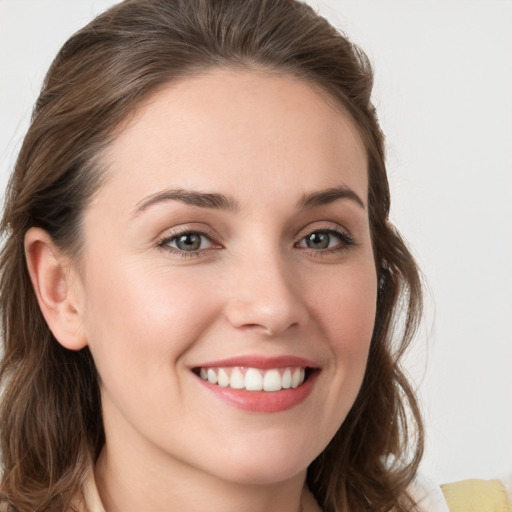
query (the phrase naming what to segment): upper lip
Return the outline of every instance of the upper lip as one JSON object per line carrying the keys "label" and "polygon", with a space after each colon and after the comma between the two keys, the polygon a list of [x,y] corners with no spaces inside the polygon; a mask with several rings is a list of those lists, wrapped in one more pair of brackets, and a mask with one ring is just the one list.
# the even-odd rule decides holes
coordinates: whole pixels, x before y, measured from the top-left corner
{"label": "upper lip", "polygon": [[317,364],[311,360],[305,358],[292,355],[277,356],[271,357],[259,355],[246,355],[244,356],[237,356],[220,360],[210,361],[194,366],[194,368],[234,367],[246,367],[262,369],[280,368],[291,367],[318,368]]}

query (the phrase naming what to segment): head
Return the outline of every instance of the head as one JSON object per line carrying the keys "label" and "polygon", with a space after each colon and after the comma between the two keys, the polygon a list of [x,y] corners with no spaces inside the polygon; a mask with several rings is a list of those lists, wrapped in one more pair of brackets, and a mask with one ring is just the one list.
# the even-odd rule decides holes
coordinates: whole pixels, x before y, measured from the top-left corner
{"label": "head", "polygon": [[[25,235],[34,227],[43,231],[59,253],[84,272],[83,257],[87,250],[84,232],[90,207],[112,178],[107,164],[109,155],[130,128],[130,124],[166,91],[205,76],[264,76],[263,81],[283,78],[306,85],[344,114],[365,151],[367,191],[366,203],[377,288],[374,320],[364,377],[352,407],[329,444],[308,467],[308,481],[318,500],[330,511],[346,505],[361,511],[369,499],[377,511],[395,503],[415,471],[421,452],[421,424],[413,394],[399,367],[400,358],[414,330],[421,304],[418,271],[407,249],[388,219],[390,200],[384,157],[384,142],[371,101],[372,73],[365,55],[305,5],[290,0],[222,2],[155,0],[127,0],[103,14],[76,34],[63,46],[48,73],[10,183],[3,222],[6,242],[2,254],[2,314],[5,356],[0,375],[6,390],[2,407],[2,447],[5,469],[1,496],[26,505],[27,495],[40,504],[50,484],[53,506],[64,508],[91,461],[97,458],[105,439],[101,410],[100,387],[96,366],[87,343],[65,343],[66,332],[52,333],[42,313],[26,266]],[[411,451],[405,450],[411,439],[406,417],[407,402],[412,410],[419,438]],[[405,306],[404,329],[399,339],[393,339],[394,319]]]}

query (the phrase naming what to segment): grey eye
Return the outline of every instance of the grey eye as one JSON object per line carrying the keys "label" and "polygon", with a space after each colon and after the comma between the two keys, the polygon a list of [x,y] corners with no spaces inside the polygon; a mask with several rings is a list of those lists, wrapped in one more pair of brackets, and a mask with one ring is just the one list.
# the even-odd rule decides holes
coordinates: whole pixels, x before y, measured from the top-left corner
{"label": "grey eye", "polygon": [[312,249],[317,251],[334,250],[344,250],[355,244],[353,238],[347,233],[340,232],[333,229],[322,229],[313,231],[302,238],[296,246],[302,248]]}
{"label": "grey eye", "polygon": [[175,244],[178,249],[186,251],[195,251],[200,249],[203,236],[195,233],[187,233],[175,238]]}
{"label": "grey eye", "polygon": [[164,240],[159,244],[163,247],[166,247],[184,252],[193,252],[211,248],[214,244],[208,236],[199,232],[194,232],[185,232],[178,235],[172,236]]}
{"label": "grey eye", "polygon": [[[313,232],[304,238],[306,247],[313,249],[325,249],[330,247],[332,235],[326,232]],[[339,239],[336,241],[339,242]]]}

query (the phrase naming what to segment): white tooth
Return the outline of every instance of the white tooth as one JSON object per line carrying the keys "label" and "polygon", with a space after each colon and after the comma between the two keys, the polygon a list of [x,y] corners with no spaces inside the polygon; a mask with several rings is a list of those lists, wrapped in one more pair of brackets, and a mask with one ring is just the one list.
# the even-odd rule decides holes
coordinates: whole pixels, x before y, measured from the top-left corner
{"label": "white tooth", "polygon": [[201,368],[200,371],[200,377],[204,380],[208,380],[208,376],[207,372],[205,368]]}
{"label": "white tooth", "polygon": [[296,368],[292,374],[291,385],[292,388],[297,388],[300,383],[300,368]]}
{"label": "white tooth", "polygon": [[211,368],[207,370],[207,377],[209,382],[213,384],[217,384],[217,380],[218,381],[216,372]]}
{"label": "white tooth", "polygon": [[302,384],[304,382],[305,378],[305,370],[306,369],[302,368],[301,367],[300,374],[299,384]]}
{"label": "white tooth", "polygon": [[263,380],[263,391],[277,391],[281,390],[281,375],[277,369],[272,369],[265,372]]}
{"label": "white tooth", "polygon": [[229,386],[230,380],[229,376],[223,368],[219,368],[218,375],[218,385],[222,387],[226,387]]}
{"label": "white tooth", "polygon": [[285,389],[289,389],[291,386],[291,382],[292,378],[290,369],[286,369],[283,374],[282,377],[282,387]]}
{"label": "white tooth", "polygon": [[263,388],[263,379],[259,370],[253,368],[249,368],[246,372],[245,377],[245,388],[250,391],[261,391]]}
{"label": "white tooth", "polygon": [[242,373],[238,368],[234,368],[231,373],[230,380],[230,387],[234,389],[244,389],[245,387],[245,381],[244,377]]}

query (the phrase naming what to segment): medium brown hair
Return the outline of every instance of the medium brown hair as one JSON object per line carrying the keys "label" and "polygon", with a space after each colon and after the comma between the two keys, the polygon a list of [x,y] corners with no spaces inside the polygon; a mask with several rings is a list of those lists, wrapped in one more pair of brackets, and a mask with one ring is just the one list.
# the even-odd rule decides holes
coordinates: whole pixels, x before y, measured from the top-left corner
{"label": "medium brown hair", "polygon": [[421,288],[417,266],[399,235],[389,221],[390,197],[385,165],[384,140],[370,99],[373,74],[366,55],[305,4],[292,0],[127,0],[102,14],[66,41],[47,74],[9,184],[2,228],[5,241],[0,259],[1,319],[5,354],[0,368],[0,383],[3,389],[0,413],[3,466],[0,500],[10,511],[66,511],[104,443],[98,376],[89,350],[68,351],[56,341],[42,317],[29,277],[24,254],[24,235],[31,226],[45,229],[60,248],[72,256],[80,253],[82,212],[102,182],[101,154],[115,136],[116,129],[149,96],[165,84],[213,67],[232,66],[286,72],[320,86],[349,112],[365,144],[368,158],[370,226],[379,281],[376,321],[364,380],[356,402],[334,438],[308,469],[308,485],[325,512],[406,510],[413,506],[405,490],[413,478],[423,451],[423,429],[417,403],[399,362],[417,326],[421,309]]}

